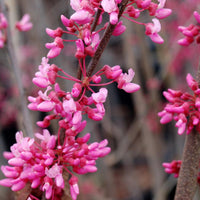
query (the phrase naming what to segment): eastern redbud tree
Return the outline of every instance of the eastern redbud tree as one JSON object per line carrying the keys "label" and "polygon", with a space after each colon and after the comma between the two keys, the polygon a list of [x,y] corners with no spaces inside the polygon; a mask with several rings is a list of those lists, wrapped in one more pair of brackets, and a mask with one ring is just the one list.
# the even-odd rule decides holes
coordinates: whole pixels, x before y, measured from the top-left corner
{"label": "eastern redbud tree", "polygon": [[[17,192],[28,186],[31,190],[26,199],[40,199],[44,198],[54,200],[63,198],[65,190],[69,187],[71,199],[76,200],[79,194],[78,175],[97,172],[96,160],[110,153],[111,149],[108,145],[108,139],[97,142],[89,143],[90,133],[80,136],[86,128],[88,120],[101,121],[106,113],[104,104],[108,95],[107,85],[115,83],[117,88],[129,93],[133,93],[139,90],[140,86],[132,81],[135,74],[132,68],[125,73],[118,64],[111,66],[105,63],[104,66],[99,66],[99,61],[111,37],[120,36],[127,29],[121,20],[123,18],[144,27],[145,34],[155,43],[161,44],[165,41],[159,34],[161,27],[160,21],[170,15],[172,11],[170,8],[165,8],[165,0],[152,1],[148,0],[70,0],[69,4],[74,14],[69,17],[63,15],[59,16],[63,26],[55,29],[46,28],[46,32],[52,41],[45,44],[48,51],[47,55],[43,57],[32,81],[39,89],[37,96],[28,96],[28,109],[45,113],[43,120],[35,122],[42,132],[36,132],[33,137],[28,123],[24,123],[26,134],[21,131],[16,133],[16,143],[10,147],[11,152],[4,152],[4,156],[8,161],[9,165],[0,167],[6,178],[0,181],[0,185],[10,187],[12,191]],[[199,80],[195,81],[189,73],[186,80],[194,95],[170,89],[163,94],[170,103],[159,114],[162,123],[167,123],[174,119],[178,128],[178,134],[182,134],[187,130],[187,138],[184,152],[183,161],[175,161],[163,164],[168,173],[175,173],[177,177],[181,168],[175,199],[192,199],[196,190],[200,151],[199,121],[200,97]],[[70,42],[76,49],[74,56],[78,62],[77,74],[73,75],[64,70],[63,66],[52,64],[54,58],[59,56],[64,48]],[[179,29],[185,37],[177,42],[181,45],[190,45],[193,41],[200,42],[200,14],[195,10],[194,15],[197,23],[186,27],[180,26]],[[8,17],[4,2],[1,0],[0,27],[0,48],[9,46],[8,50],[12,52],[11,37]],[[30,16],[26,13],[21,20],[16,23],[15,28],[22,32],[30,30],[33,25],[30,21]],[[64,90],[58,80],[73,82],[73,87],[68,91]],[[53,120],[57,125],[57,131],[51,132],[49,128]],[[139,17],[144,14],[148,14],[150,21],[146,22]],[[26,109],[22,109],[26,118]],[[70,39],[65,38],[70,34]],[[11,53],[11,60],[14,53]]]}

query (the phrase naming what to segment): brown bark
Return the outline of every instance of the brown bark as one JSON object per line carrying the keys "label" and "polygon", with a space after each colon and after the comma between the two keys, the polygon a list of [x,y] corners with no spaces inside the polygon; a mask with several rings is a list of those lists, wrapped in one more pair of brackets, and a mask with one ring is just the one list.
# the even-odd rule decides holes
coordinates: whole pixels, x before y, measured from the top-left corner
{"label": "brown bark", "polygon": [[182,162],[178,180],[176,192],[175,196],[175,200],[192,200],[195,194],[197,187],[197,178],[199,166],[200,150],[200,134],[196,131],[192,131],[191,133],[186,136],[186,137],[183,154]]}

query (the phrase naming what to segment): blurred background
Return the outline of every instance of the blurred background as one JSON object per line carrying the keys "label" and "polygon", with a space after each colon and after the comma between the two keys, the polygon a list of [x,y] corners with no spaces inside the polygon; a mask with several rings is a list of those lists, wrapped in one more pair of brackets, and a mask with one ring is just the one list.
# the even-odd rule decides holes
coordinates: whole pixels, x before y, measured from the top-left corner
{"label": "blurred background", "polygon": [[[98,161],[98,172],[79,177],[80,181],[80,191],[79,200],[169,200],[173,199],[176,183],[176,179],[171,175],[165,174],[162,162],[170,162],[175,159],[181,159],[182,150],[184,142],[184,135],[179,136],[173,122],[166,125],[160,125],[157,113],[163,109],[165,102],[162,92],[168,88],[188,90],[185,79],[187,73],[191,73],[196,78],[200,50],[197,44],[193,44],[188,47],[182,47],[177,44],[177,40],[183,37],[177,28],[178,25],[187,26],[191,23],[196,23],[193,14],[194,9],[199,11],[200,3],[196,0],[178,0],[174,1],[168,0],[165,7],[173,10],[172,15],[161,21],[162,27],[160,34],[166,41],[161,45],[156,45],[146,36],[144,27],[123,19],[124,23],[127,27],[126,32],[117,37],[112,37],[98,65],[103,67],[106,63],[111,66],[120,65],[126,72],[131,66],[135,72],[134,82],[140,84],[141,90],[133,94],[128,94],[118,89],[115,84],[108,86],[109,94],[105,104],[106,112],[104,119],[100,122],[88,121],[87,129],[84,133],[90,132],[92,136],[90,142],[97,141],[107,138],[112,151],[109,155]],[[46,27],[54,29],[62,25],[60,19],[61,13],[68,17],[73,13],[69,5],[69,0],[34,0],[30,1],[24,0],[6,0],[10,23],[12,38],[19,68],[21,72],[20,77],[22,81],[26,97],[37,95],[37,88],[32,84],[32,79],[41,62],[41,58],[47,55],[48,51],[45,47],[45,43],[53,41],[45,32]],[[10,62],[7,48],[2,48],[0,52],[0,157],[0,164],[5,166],[6,162],[3,156],[3,151],[9,151],[10,146],[15,142],[15,133],[19,130],[23,130],[23,117],[20,108],[19,91],[16,82],[16,77]],[[72,43],[67,43],[61,55],[50,61],[76,77],[77,61],[74,57],[75,47]],[[33,27],[29,32],[19,33],[14,29],[15,23],[26,13],[30,14]],[[44,117],[42,113],[30,111],[34,132],[41,131],[34,123]],[[14,199],[12,192],[8,189],[0,186],[0,200]],[[72,82],[60,82],[63,89],[68,90],[72,87]],[[143,15],[137,20],[144,22],[151,21],[150,15]],[[195,199],[200,199],[197,191]],[[1,174],[1,178],[5,177]]]}

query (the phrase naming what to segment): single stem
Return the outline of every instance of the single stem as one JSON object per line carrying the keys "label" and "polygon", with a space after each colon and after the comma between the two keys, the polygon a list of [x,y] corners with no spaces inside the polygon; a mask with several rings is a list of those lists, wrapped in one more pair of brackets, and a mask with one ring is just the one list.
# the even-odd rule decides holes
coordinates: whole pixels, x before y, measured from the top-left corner
{"label": "single stem", "polygon": [[97,9],[99,10],[97,11],[96,16],[91,28],[91,32],[93,32],[96,28],[98,21],[102,11],[101,9]]}
{"label": "single stem", "polygon": [[190,134],[186,135],[186,137],[183,154],[182,162],[178,180],[176,192],[175,196],[175,200],[192,200],[195,194],[197,187],[197,179],[199,166],[200,154],[200,134],[196,131],[192,131]]}
{"label": "single stem", "polygon": [[[16,77],[16,80],[19,91],[20,97],[20,106],[22,111],[24,123],[23,122],[25,130],[27,136],[33,137],[33,130],[32,123],[30,117],[29,110],[28,112],[26,97],[22,82],[21,75],[22,74],[18,65],[13,43],[12,38],[10,27],[11,26],[8,26],[7,31],[7,51],[10,63]],[[1,0],[0,6],[4,13],[8,20],[8,13],[5,7],[3,0]]]}
{"label": "single stem", "polygon": [[[116,23],[115,25],[109,24],[104,34],[96,51],[94,56],[90,62],[87,68],[87,75],[89,78],[92,74],[92,73],[96,67],[103,52],[109,41],[116,26]],[[119,19],[123,13],[123,11],[124,11],[129,0],[123,0],[119,9],[119,13],[118,18]]]}

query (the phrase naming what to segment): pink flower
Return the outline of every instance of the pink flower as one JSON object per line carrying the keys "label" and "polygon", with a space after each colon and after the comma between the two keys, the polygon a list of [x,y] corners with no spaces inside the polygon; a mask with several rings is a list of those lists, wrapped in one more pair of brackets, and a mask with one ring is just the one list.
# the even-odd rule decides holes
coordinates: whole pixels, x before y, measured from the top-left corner
{"label": "pink flower", "polygon": [[81,59],[79,58],[84,58],[86,56],[84,52],[85,50],[84,44],[82,40],[81,39],[77,39],[79,40],[76,40],[76,44],[77,48],[76,55],[75,53],[76,58]]}
{"label": "pink flower", "polygon": [[29,31],[33,26],[33,25],[30,21],[30,15],[29,14],[25,14],[20,21],[16,22],[15,27],[20,31]]}
{"label": "pink flower", "polygon": [[98,91],[100,92],[94,93],[92,95],[93,100],[97,103],[103,103],[107,100],[106,99],[108,92],[106,88],[102,88]]}
{"label": "pink flower", "polygon": [[154,18],[153,20],[152,18],[153,23],[148,23],[144,26],[146,26],[146,30],[145,34],[149,36],[153,42],[158,43],[160,44],[164,42],[164,41],[160,35],[157,33],[160,32],[161,28],[161,27],[160,23],[158,19]]}
{"label": "pink flower", "polygon": [[0,29],[6,29],[8,25],[7,19],[6,18],[3,13],[0,13]]}
{"label": "pink flower", "polygon": [[1,30],[0,31],[0,48],[3,48],[6,41],[5,35],[3,34]]}
{"label": "pink flower", "polygon": [[118,11],[119,13],[117,3],[116,4],[115,0],[102,0],[101,5],[105,12],[109,13],[110,17],[110,23],[112,24],[116,24],[118,21]]}
{"label": "pink flower", "polygon": [[39,70],[39,71],[35,73],[35,76],[32,81],[33,81],[33,83],[39,87],[44,88],[45,88],[51,84],[54,84],[55,82],[56,76],[58,71],[58,67],[57,66],[53,64],[53,65],[48,64],[48,58],[43,57],[42,59],[41,66],[40,64],[38,68]]}
{"label": "pink flower", "polygon": [[48,58],[53,58],[58,56],[63,48],[64,48],[63,41],[63,39],[59,37],[56,37],[54,41],[55,42],[50,43],[46,43],[46,48],[50,49],[50,50],[47,55]]}
{"label": "pink flower", "polygon": [[197,22],[200,24],[200,14],[196,11],[195,10],[193,14]]}
{"label": "pink flower", "polygon": [[134,92],[140,89],[140,86],[138,84],[132,83],[131,82],[133,78],[135,73],[134,72],[131,68],[130,70],[129,68],[128,73],[129,74],[125,73],[120,75],[116,80],[116,81],[118,84],[118,88],[122,89],[127,92],[130,93]]}
{"label": "pink flower", "polygon": [[170,9],[164,8],[166,0],[159,0],[159,2],[155,15],[156,18],[161,19],[168,17],[172,12],[172,10]]}
{"label": "pink flower", "polygon": [[88,23],[92,20],[92,15],[86,10],[82,10],[84,9],[76,11],[73,15],[71,15],[70,19],[77,23],[81,25]]}
{"label": "pink flower", "polygon": [[126,30],[126,26],[124,26],[122,21],[118,22],[112,34],[115,36],[119,36],[120,35]]}
{"label": "pink flower", "polygon": [[63,30],[59,27],[55,30],[51,30],[53,29],[46,28],[46,32],[49,36],[53,38],[60,37],[62,36],[63,32]]}
{"label": "pink flower", "polygon": [[70,191],[72,199],[75,200],[77,199],[77,195],[79,194],[78,179],[77,177],[73,176],[72,176],[69,181],[70,187]]}

